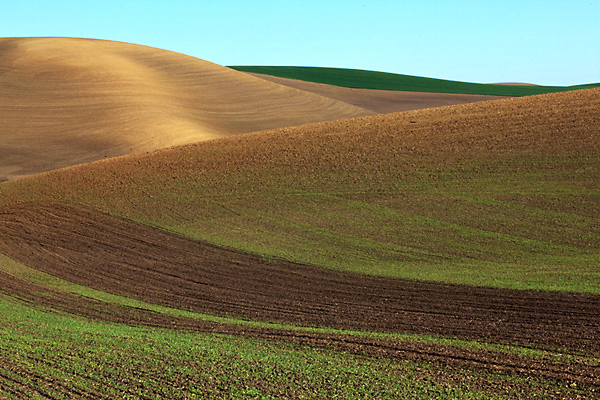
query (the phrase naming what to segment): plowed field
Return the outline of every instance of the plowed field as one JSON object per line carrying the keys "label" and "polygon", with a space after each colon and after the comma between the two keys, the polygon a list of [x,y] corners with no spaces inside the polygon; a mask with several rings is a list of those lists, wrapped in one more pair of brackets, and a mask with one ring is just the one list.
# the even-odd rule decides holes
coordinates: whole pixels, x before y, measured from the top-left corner
{"label": "plowed field", "polygon": [[286,322],[307,326],[362,330],[434,334],[500,343],[515,343],[593,353],[600,352],[600,297],[573,294],[504,290],[388,279],[343,273],[280,261],[266,261],[256,256],[211,246],[151,228],[82,209],[50,204],[5,208],[0,211],[0,251],[13,259],[63,279],[100,290],[176,308],[269,321]]}
{"label": "plowed field", "polygon": [[[156,229],[115,218],[97,212],[55,204],[31,205],[7,207],[0,210],[0,252],[40,270],[64,279],[100,290],[177,308],[216,314],[318,327],[431,334],[479,340],[491,343],[514,343],[541,348],[561,348],[568,353],[598,353],[600,349],[600,297],[559,293],[516,291],[419,282],[341,273],[282,261],[268,261],[258,257],[197,242]],[[73,293],[63,292],[16,278],[2,271],[0,275],[0,286],[4,292],[35,304],[95,319],[124,323],[238,335],[254,338],[284,341],[391,359],[409,359],[437,364],[498,371],[525,376],[530,375],[590,387],[600,384],[600,373],[594,365],[572,361],[531,358],[507,352],[498,352],[417,341],[406,341],[366,336],[213,323],[191,318],[170,316],[140,308],[109,304]]]}

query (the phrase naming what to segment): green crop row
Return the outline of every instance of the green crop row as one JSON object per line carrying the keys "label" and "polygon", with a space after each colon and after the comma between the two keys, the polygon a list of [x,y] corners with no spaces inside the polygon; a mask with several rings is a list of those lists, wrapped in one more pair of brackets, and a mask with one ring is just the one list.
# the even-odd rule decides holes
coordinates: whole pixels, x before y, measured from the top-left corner
{"label": "green crop row", "polygon": [[424,363],[378,359],[283,343],[226,336],[96,322],[35,308],[0,294],[0,394],[6,398],[32,398],[48,396],[62,400],[77,395],[99,398],[160,399],[164,398],[235,399],[302,399],[325,398],[354,399],[360,398],[383,399],[399,398],[416,399],[490,399],[513,398],[524,392],[537,396],[549,393],[561,395],[578,393],[576,389],[537,379],[516,378],[499,372],[489,373],[473,370],[436,366]]}

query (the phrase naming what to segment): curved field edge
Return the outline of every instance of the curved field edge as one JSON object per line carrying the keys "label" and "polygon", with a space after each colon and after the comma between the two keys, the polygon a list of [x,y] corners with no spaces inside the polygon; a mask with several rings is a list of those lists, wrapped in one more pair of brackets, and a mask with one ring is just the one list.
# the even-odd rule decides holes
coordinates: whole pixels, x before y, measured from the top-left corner
{"label": "curved field edge", "polygon": [[[0,251],[12,258],[53,276],[87,287],[167,307],[214,315],[303,326],[397,333],[423,333],[499,343],[510,343],[580,353],[598,353],[600,343],[594,338],[598,328],[599,297],[560,293],[490,289],[370,277],[362,274],[349,274],[281,261],[267,261],[258,257],[212,246],[155,229],[87,210],[61,205],[36,206],[31,203],[24,206],[0,209]],[[0,273],[0,285],[5,292],[19,295],[33,302],[94,317],[123,322],[166,324],[170,321],[184,327],[215,327],[213,321],[184,318],[151,309],[98,300],[97,296],[76,296],[9,273]],[[306,336],[320,333],[304,331]],[[247,324],[243,329],[252,330]]]}
{"label": "curved field edge", "polygon": [[337,68],[311,67],[281,66],[228,66],[231,68],[240,71],[274,76],[285,78],[352,88],[383,90],[446,93],[509,96],[525,96],[598,87],[600,83],[569,86],[504,85],[498,84],[482,84],[447,80],[407,75],[364,70]]}
{"label": "curved field edge", "polygon": [[70,168],[29,179],[5,183],[0,186],[0,204],[12,204],[24,201],[59,201],[96,207],[100,210],[228,248],[308,264],[375,275],[508,288],[600,293],[600,220],[600,155],[599,122],[600,91],[594,89],[354,119],[252,134]]}
{"label": "curved field edge", "polygon": [[[0,254],[0,271],[4,272],[18,280],[38,285],[44,288],[72,295],[93,299],[106,304],[127,307],[137,310],[143,310],[161,314],[172,317],[180,317],[221,324],[238,325],[258,328],[277,329],[300,332],[330,333],[339,335],[362,336],[400,341],[415,342],[434,345],[441,345],[474,350],[482,350],[501,353],[502,352],[519,355],[541,360],[550,360],[561,362],[579,361],[584,360],[581,356],[570,354],[564,349],[557,349],[553,351],[515,345],[498,344],[440,336],[432,336],[420,334],[389,333],[365,331],[354,331],[330,328],[313,327],[267,322],[230,317],[224,317],[164,306],[91,288],[64,280],[27,266]],[[589,362],[600,363],[600,358],[589,358]]]}
{"label": "curved field edge", "polygon": [[[35,394],[51,395],[55,398],[109,398],[126,393],[131,398],[163,398],[167,397],[206,398],[227,396],[231,398],[263,398],[267,396],[291,398],[330,396],[334,393],[340,398],[401,396],[405,398],[510,398],[522,393],[568,398],[592,394],[596,388],[588,382],[539,376],[535,378],[514,370],[507,371],[451,365],[393,357],[376,357],[342,352],[273,340],[263,340],[164,328],[135,326],[90,320],[24,303],[15,298],[0,294],[0,391],[8,398],[18,398]],[[494,352],[509,354],[518,353],[523,360],[549,360],[561,370],[570,365],[594,367],[599,361],[590,357],[571,356],[507,346],[489,346],[475,342],[398,335],[394,340],[423,342],[439,346],[480,349],[492,359]],[[18,277],[23,277],[47,284],[49,290],[57,288],[75,295],[91,295],[107,300],[126,302],[130,300],[88,290],[42,274],[3,257],[0,266]],[[369,335],[369,333],[345,333],[345,335]],[[135,302],[129,305],[136,308],[142,304]]]}

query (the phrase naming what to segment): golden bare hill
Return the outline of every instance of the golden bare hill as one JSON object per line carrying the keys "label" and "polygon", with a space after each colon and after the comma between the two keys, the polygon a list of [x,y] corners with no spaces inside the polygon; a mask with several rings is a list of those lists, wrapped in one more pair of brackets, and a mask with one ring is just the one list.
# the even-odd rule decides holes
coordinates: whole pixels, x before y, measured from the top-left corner
{"label": "golden bare hill", "polygon": [[0,156],[0,181],[100,159],[254,131],[372,114],[372,112],[341,102],[269,82],[202,60],[176,53],[149,47],[110,41],[63,38],[2,38],[0,42]]}
{"label": "golden bare hill", "polygon": [[66,201],[157,226],[218,245],[319,266],[407,278],[489,286],[564,290],[597,293],[600,284],[597,267],[600,262],[600,113],[600,88],[341,120],[236,136],[79,166],[0,185],[0,206],[26,201],[53,202]]}

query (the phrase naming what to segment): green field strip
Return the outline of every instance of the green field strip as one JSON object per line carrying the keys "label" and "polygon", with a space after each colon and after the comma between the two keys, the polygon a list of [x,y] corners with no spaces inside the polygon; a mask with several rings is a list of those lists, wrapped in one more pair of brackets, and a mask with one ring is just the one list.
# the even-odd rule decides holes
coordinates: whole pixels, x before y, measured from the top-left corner
{"label": "green field strip", "polygon": [[402,91],[447,93],[510,96],[524,96],[597,87],[600,87],[600,83],[570,86],[546,86],[512,85],[482,84],[447,80],[381,72],[364,70],[337,68],[309,67],[281,66],[228,66],[231,68],[240,71],[274,76],[284,78],[351,88]]}
{"label": "green field strip", "polygon": [[[385,204],[346,198],[328,193],[311,193],[298,191],[286,195],[277,194],[244,202],[230,201],[226,206],[236,213],[223,218],[202,219],[169,227],[172,231],[217,245],[269,257],[369,274],[485,286],[498,286],[507,288],[574,291],[598,293],[600,275],[595,267],[600,260],[599,253],[592,249],[578,247],[568,243],[548,241],[547,237],[559,238],[565,231],[562,227],[547,226],[547,215],[542,211],[523,206],[509,204],[478,195],[452,193],[436,189],[431,200],[423,201],[418,193],[415,200],[422,208],[428,201],[438,207],[447,197],[454,196],[467,208],[456,213],[462,216],[477,208],[483,208],[466,219],[445,215],[428,214],[426,209],[421,209],[422,216],[410,210],[398,210]],[[542,234],[531,235],[515,228],[514,224],[523,224],[536,225]],[[490,217],[499,227],[480,228],[476,225]],[[595,237],[593,232],[584,232],[586,241],[592,243]],[[559,220],[569,220],[569,214],[555,213]],[[593,224],[593,219],[580,217],[581,224]]]}
{"label": "green field strip", "polygon": [[[430,364],[374,359],[297,346],[210,334],[204,334],[94,322],[33,309],[0,296],[0,331],[11,329],[12,343],[32,343],[25,353],[15,354],[14,363],[22,364],[25,359],[34,361],[25,367],[33,373],[61,372],[55,377],[59,380],[74,380],[78,387],[94,388],[94,383],[76,371],[83,371],[100,379],[112,389],[101,394],[154,399],[170,397],[203,398],[245,398],[259,392],[261,396],[284,397],[297,393],[293,397],[323,398],[333,396],[344,399],[368,397],[373,398],[379,395],[408,398],[502,398],[476,388],[488,380],[503,382],[511,378],[522,385],[531,385],[526,378],[512,378],[501,373],[476,373],[446,368],[444,374],[466,376],[474,387],[468,389],[428,375],[435,369]],[[61,363],[61,371],[52,371],[34,360],[45,360],[51,363]],[[570,390],[547,382],[542,382],[544,390]],[[4,354],[8,347],[4,341],[0,344],[0,354]],[[31,397],[33,392],[24,392],[24,396]],[[56,392],[56,398],[68,397]],[[121,394],[114,391],[123,388]]]}
{"label": "green field strip", "polygon": [[[406,214],[404,221],[413,225],[412,231],[403,228],[398,232],[391,230],[388,234],[393,240],[382,238],[373,239],[366,234],[367,228],[376,230],[387,229],[395,225],[387,225],[377,220],[358,233],[350,229],[328,229],[301,222],[290,212],[275,214],[257,209],[236,208],[237,204],[227,204],[228,209],[237,210],[240,216],[229,215],[225,218],[204,218],[198,215],[193,222],[166,224],[153,220],[152,225],[216,245],[261,255],[267,258],[274,257],[331,268],[348,269],[362,273],[469,284],[525,289],[575,291],[598,293],[600,275],[595,267],[598,258],[597,253],[592,250],[516,236],[512,234],[497,233],[466,226],[461,223],[445,223],[437,218],[427,218]],[[436,245],[432,247],[414,250],[414,243],[424,240]],[[425,226],[430,234],[418,236],[415,232]],[[421,267],[428,265],[433,267],[429,273]],[[458,236],[452,237],[444,236],[443,231]],[[421,262],[426,256],[430,264]],[[523,249],[521,245],[528,245],[531,249]],[[453,255],[447,254],[448,248],[452,249]],[[414,259],[418,253],[421,261]],[[408,259],[408,255],[412,256],[412,264]],[[400,262],[403,254],[405,262]],[[335,217],[345,218],[343,214]],[[595,237],[588,235],[588,240]]]}
{"label": "green field strip", "polygon": [[[34,308],[0,294],[0,357],[11,353],[14,364],[24,366],[28,371],[67,380],[79,388],[88,388],[92,394],[97,381],[102,381],[106,389],[98,392],[106,395],[127,393],[129,398],[156,398],[189,396],[193,398],[209,398],[216,393],[228,392],[228,398],[243,398],[250,393],[261,393],[277,397],[285,394],[278,392],[278,382],[285,381],[287,390],[321,390],[316,397],[338,393],[339,398],[373,397],[375,393],[403,395],[407,398],[484,398],[502,398],[475,389],[482,379],[503,382],[510,380],[521,385],[531,385],[530,377],[515,377],[498,372],[488,373],[445,368],[446,374],[466,374],[475,386],[468,389],[450,384],[442,377],[440,382],[432,378],[433,368],[427,363],[374,359],[276,342],[239,338],[215,334],[202,334],[166,329],[149,328],[93,321]],[[473,341],[433,338],[432,342],[496,351],[506,351],[535,359],[578,362],[583,365],[598,365],[598,358],[577,356],[513,346],[493,345]],[[540,390],[567,391],[575,390],[544,381],[535,381]],[[354,383],[348,386],[348,378]]]}

